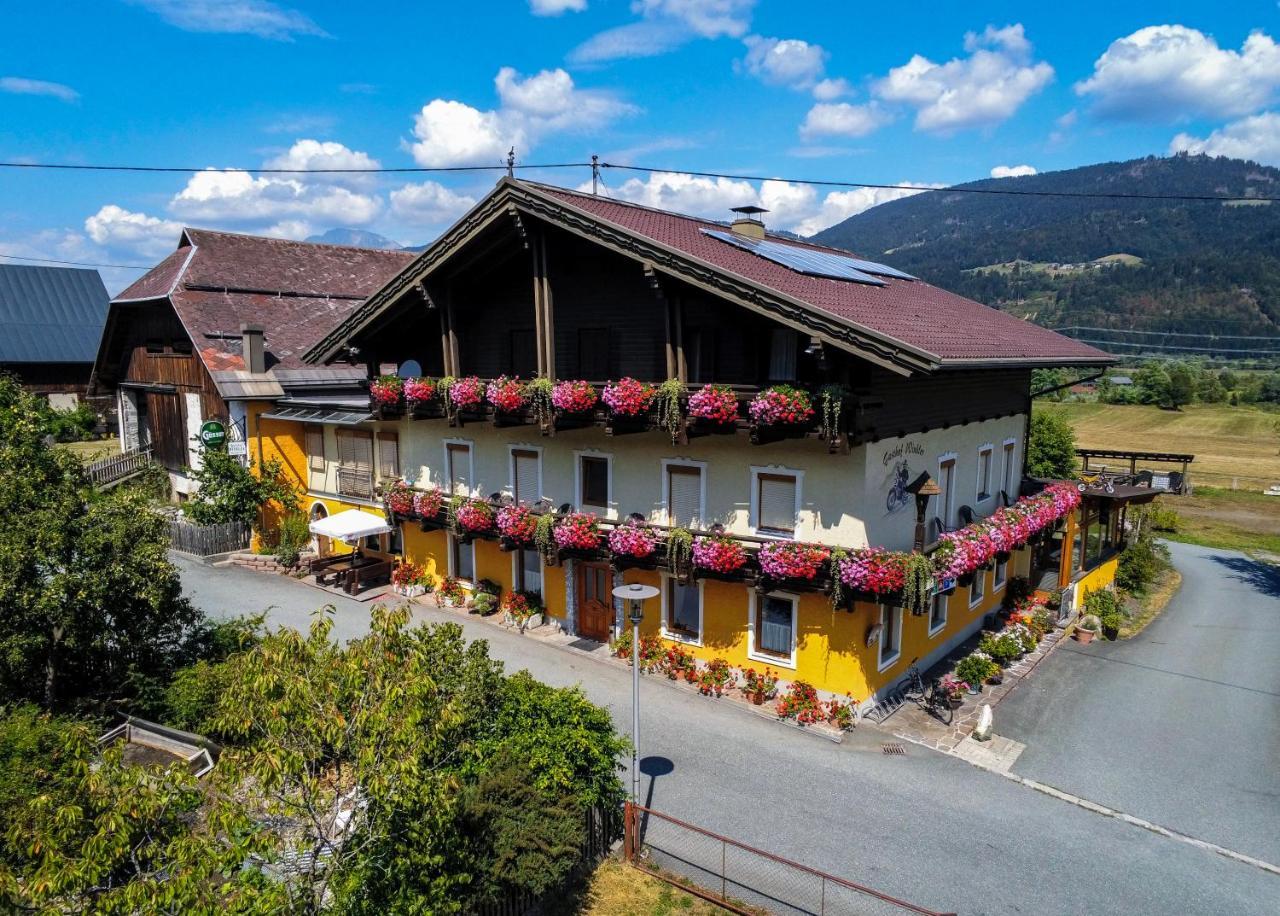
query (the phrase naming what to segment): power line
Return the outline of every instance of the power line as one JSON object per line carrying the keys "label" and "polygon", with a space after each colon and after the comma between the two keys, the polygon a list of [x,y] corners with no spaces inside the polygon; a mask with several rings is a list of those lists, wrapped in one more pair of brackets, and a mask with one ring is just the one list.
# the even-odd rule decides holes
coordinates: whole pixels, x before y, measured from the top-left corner
{"label": "power line", "polygon": [[1133,329],[1111,328],[1084,326],[1059,326],[1051,329],[1058,332],[1079,331],[1135,335],[1171,337],[1185,337],[1201,339],[1244,340],[1252,340],[1275,341],[1280,343],[1280,338],[1267,335],[1231,335],[1212,332],[1191,333],[1187,332],[1161,331],[1148,331]]}
{"label": "power line", "polygon": [[25,261],[86,267],[149,270],[155,265],[131,265],[84,262],[32,257],[7,254],[0,254],[0,257]]}
{"label": "power line", "polygon": [[[0,168],[21,169],[40,169],[76,171],[136,172],[149,173],[193,173],[207,171],[241,171],[262,174],[401,174],[424,173],[458,173],[496,171],[507,171],[507,165],[479,166],[430,167],[326,168],[273,168],[149,166],[0,162]],[[589,163],[576,163],[519,164],[513,168],[526,170],[589,167]]]}

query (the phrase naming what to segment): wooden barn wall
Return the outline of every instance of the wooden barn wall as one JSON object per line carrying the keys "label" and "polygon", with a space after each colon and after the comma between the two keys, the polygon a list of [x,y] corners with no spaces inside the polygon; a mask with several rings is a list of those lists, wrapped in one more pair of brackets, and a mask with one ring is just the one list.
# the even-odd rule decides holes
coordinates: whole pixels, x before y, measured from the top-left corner
{"label": "wooden barn wall", "polygon": [[865,411],[855,422],[855,434],[863,441],[918,432],[924,429],[994,418],[1025,411],[1030,387],[1030,369],[996,369],[944,371],[932,376],[906,379],[876,366],[869,371],[866,397],[883,400],[883,406]]}
{"label": "wooden barn wall", "polygon": [[370,343],[364,346],[369,350],[369,356],[376,362],[393,362],[400,365],[409,360],[418,361],[423,376],[436,377],[444,375],[443,351],[441,340],[441,323],[438,311],[428,309],[426,303],[413,294],[404,300],[409,305],[401,308],[370,336]]}
{"label": "wooden barn wall", "polygon": [[[472,274],[470,282],[457,284],[451,293],[456,326],[461,374],[490,378],[505,374],[529,378],[536,374],[536,348],[517,359],[512,342],[522,337],[531,343],[535,332],[535,321],[531,256],[524,250],[515,256],[506,259],[496,271]],[[439,350],[439,331],[435,336]],[[527,365],[531,357],[534,361],[532,366]]]}

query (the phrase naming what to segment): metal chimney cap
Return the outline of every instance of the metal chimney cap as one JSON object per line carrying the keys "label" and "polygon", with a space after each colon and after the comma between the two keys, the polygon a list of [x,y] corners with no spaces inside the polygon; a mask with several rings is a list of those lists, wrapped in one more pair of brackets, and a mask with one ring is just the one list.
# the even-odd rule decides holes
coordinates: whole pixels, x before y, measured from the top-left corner
{"label": "metal chimney cap", "polygon": [[752,218],[758,214],[770,212],[768,209],[753,205],[743,205],[745,206],[734,207],[730,208],[731,212],[742,214]]}

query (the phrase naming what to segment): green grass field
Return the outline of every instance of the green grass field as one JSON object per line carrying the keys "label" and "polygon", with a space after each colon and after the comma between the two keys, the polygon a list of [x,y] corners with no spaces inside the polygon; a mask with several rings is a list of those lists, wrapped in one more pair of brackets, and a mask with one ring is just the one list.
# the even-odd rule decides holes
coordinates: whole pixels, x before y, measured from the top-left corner
{"label": "green grass field", "polygon": [[60,443],[59,446],[79,456],[83,462],[87,464],[99,458],[119,453],[119,440],[116,438],[104,439],[78,442]]}

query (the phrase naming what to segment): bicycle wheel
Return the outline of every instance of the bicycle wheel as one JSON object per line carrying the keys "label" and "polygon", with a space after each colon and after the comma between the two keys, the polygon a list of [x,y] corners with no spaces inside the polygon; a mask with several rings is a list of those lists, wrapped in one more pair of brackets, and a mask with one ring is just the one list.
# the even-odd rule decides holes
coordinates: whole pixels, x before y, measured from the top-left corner
{"label": "bicycle wheel", "polygon": [[945,725],[950,725],[953,719],[954,712],[946,695],[940,692],[935,689],[930,697],[930,705],[932,714],[937,718]]}

